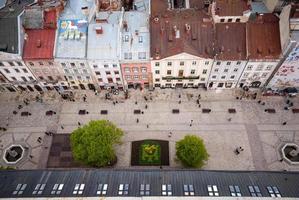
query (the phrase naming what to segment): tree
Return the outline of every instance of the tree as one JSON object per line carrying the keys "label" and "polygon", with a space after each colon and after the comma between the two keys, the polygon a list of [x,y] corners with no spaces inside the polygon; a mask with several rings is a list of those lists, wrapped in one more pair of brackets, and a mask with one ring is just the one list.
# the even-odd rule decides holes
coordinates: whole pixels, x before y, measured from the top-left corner
{"label": "tree", "polygon": [[72,150],[73,155],[75,160],[94,167],[100,167],[110,165],[116,161],[116,157],[114,149],[114,146],[121,143],[121,138],[123,135],[123,131],[115,126],[114,124],[109,121],[105,120],[99,120],[97,121],[90,121],[88,124],[73,131],[70,138]]}
{"label": "tree", "polygon": [[194,135],[186,135],[183,139],[177,142],[176,143],[176,155],[177,157],[183,164],[184,165],[188,167],[195,167],[199,168],[203,166],[208,159],[209,156],[205,147],[204,143],[202,139]]}

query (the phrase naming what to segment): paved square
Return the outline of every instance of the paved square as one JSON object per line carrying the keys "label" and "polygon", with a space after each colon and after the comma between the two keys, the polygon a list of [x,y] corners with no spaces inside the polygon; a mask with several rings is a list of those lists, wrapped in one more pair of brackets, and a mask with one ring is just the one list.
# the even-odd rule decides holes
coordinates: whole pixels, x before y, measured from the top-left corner
{"label": "paved square", "polygon": [[[35,94],[29,93],[21,94],[2,93],[0,97],[0,127],[6,127],[7,131],[0,131],[0,153],[4,151],[5,146],[16,141],[26,141],[30,147],[32,158],[27,155],[27,160],[16,167],[24,169],[41,168],[47,168],[48,158],[50,162],[68,162],[70,155],[67,146],[56,144],[55,139],[61,134],[69,134],[81,124],[87,123],[91,120],[106,119],[111,121],[124,130],[123,144],[116,148],[118,159],[115,168],[129,168],[131,161],[131,141],[150,139],[169,140],[169,150],[170,168],[179,168],[183,167],[175,160],[175,142],[181,139],[188,134],[194,134],[203,138],[210,157],[203,169],[226,170],[299,170],[299,166],[290,166],[284,162],[280,162],[281,157],[279,149],[285,142],[294,142],[299,144],[299,114],[295,114],[288,110],[284,110],[285,104],[285,97],[259,97],[255,100],[243,98],[237,101],[236,96],[240,97],[242,92],[235,90],[209,91],[190,89],[182,89],[178,90],[168,89],[161,90],[159,89],[151,92],[130,90],[129,99],[125,99],[123,93],[113,97],[113,100],[105,100],[105,91],[96,96],[90,91],[78,91],[75,95],[75,102],[62,101],[55,92],[43,94],[43,103],[34,102]],[[24,98],[32,99],[31,103],[20,110],[17,108]],[[237,146],[242,146],[245,150],[238,155],[233,152]],[[299,99],[297,97],[290,100],[294,103],[294,108],[299,108]],[[49,116],[44,115],[47,110],[54,110],[57,115]],[[33,114],[27,117],[20,116],[21,111],[27,111]],[[87,110],[88,114],[78,116],[78,111],[83,109]],[[54,137],[46,135],[44,131],[54,131]],[[211,109],[211,113],[202,113],[203,108]],[[179,109],[179,114],[173,114],[171,109]],[[265,112],[265,109],[275,109],[275,113]],[[82,97],[87,93],[87,102],[83,102]],[[109,110],[107,115],[101,114],[101,110]],[[228,109],[236,109],[236,113],[229,113]],[[142,114],[133,114],[136,109],[140,110]],[[201,98],[198,105],[196,100],[200,93]],[[258,99],[265,103],[265,105],[257,104]],[[38,137],[42,138],[41,143],[37,142]],[[170,138],[169,132],[173,133]],[[12,113],[17,110],[17,114]],[[286,121],[286,125],[281,124]]]}

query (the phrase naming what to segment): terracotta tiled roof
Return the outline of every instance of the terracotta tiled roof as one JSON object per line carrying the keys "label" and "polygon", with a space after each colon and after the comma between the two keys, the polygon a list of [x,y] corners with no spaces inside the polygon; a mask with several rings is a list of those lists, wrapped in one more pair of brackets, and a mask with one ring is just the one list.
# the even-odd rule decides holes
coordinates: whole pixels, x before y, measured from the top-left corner
{"label": "terracotta tiled roof", "polygon": [[53,54],[55,35],[55,29],[33,29],[31,30],[26,30],[27,38],[25,41],[24,47],[23,58],[24,60],[33,59],[51,59],[53,58]]}
{"label": "terracotta tiled roof", "polygon": [[248,0],[216,0],[216,15],[223,16],[242,16],[244,11],[249,10],[250,8],[248,4]]}
{"label": "terracotta tiled roof", "polygon": [[215,47],[216,59],[221,60],[245,60],[246,58],[246,24],[244,23],[220,23],[216,24],[216,38]]}
{"label": "terracotta tiled roof", "polygon": [[262,14],[256,15],[255,19],[251,20],[247,24],[247,50],[249,59],[277,59],[280,57],[281,53],[280,33],[279,26],[279,18],[273,14],[268,13],[266,14]]}
{"label": "terracotta tiled roof", "polygon": [[155,59],[160,59],[175,55],[183,52],[202,57],[214,57],[213,47],[213,43],[214,35],[212,19],[206,14],[199,10],[187,9],[188,10],[172,11],[164,11],[162,15],[152,16],[150,20],[151,32],[151,56]]}
{"label": "terracotta tiled roof", "polygon": [[49,11],[44,11],[44,27],[47,28],[56,28],[57,21],[56,10],[53,9]]}

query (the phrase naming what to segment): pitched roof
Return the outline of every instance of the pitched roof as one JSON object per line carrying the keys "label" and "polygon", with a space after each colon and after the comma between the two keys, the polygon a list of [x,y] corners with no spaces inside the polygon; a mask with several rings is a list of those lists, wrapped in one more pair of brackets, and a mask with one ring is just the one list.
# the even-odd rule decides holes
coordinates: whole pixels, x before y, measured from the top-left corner
{"label": "pitched roof", "polygon": [[24,45],[23,54],[23,58],[24,60],[37,59],[51,59],[53,58],[53,54],[55,35],[55,29],[34,29],[30,30],[26,30],[27,38],[25,41]]}
{"label": "pitched roof", "polygon": [[[299,192],[298,188],[299,182],[299,172],[269,172],[247,171],[227,171],[173,170],[124,170],[90,169],[86,170],[82,169],[80,170],[14,170],[10,171],[4,170],[0,170],[0,198],[36,198],[49,197],[54,198],[72,197],[72,199],[78,197],[99,197],[98,190],[102,190],[98,184],[107,184],[106,197],[114,197],[119,196],[119,184],[128,184],[128,192],[127,196],[132,197],[141,196],[140,191],[141,184],[150,184],[149,190],[150,196],[162,196],[162,184],[171,184],[171,191],[173,196],[185,196],[184,185],[192,185],[194,196],[209,196],[208,185],[215,185],[219,193],[219,199],[232,196],[229,186],[238,186],[242,197],[251,197],[251,193],[248,186],[257,186],[262,197],[270,197],[270,193],[267,188],[269,186],[276,187],[278,193],[284,198],[291,197],[299,198]],[[73,192],[76,184],[84,184],[82,194]],[[53,189],[55,184],[63,184],[60,191],[56,193],[58,186]],[[13,194],[19,184],[27,184],[18,187],[22,192],[15,192],[18,194]],[[38,184],[44,184],[43,189],[35,189]],[[34,193],[34,191],[43,191],[40,193]]]}
{"label": "pitched roof", "polygon": [[264,14],[258,14],[252,19],[247,23],[247,53],[249,59],[277,59],[280,57],[281,53],[280,33],[279,26],[279,18],[273,14],[269,13]]}
{"label": "pitched roof", "polygon": [[244,23],[218,23],[214,26],[216,26],[216,38],[215,47],[216,59],[221,60],[245,60],[246,58],[246,24]]}
{"label": "pitched roof", "polygon": [[216,0],[216,15],[223,16],[242,16],[244,11],[249,10],[249,7],[248,0]]}
{"label": "pitched roof", "polygon": [[15,1],[0,10],[0,27],[6,27],[0,29],[0,51],[3,51],[9,53],[13,53],[15,54],[20,53],[18,47],[18,29],[19,29],[17,17],[21,14],[24,9],[24,6],[34,2],[34,0],[23,0],[21,1]]}
{"label": "pitched roof", "polygon": [[159,15],[152,16],[150,20],[150,24],[151,30],[150,29],[151,39],[151,56],[155,59],[160,59],[175,55],[181,53],[188,53],[195,56],[204,57],[210,57],[212,58],[214,54],[213,49],[214,36],[213,25],[211,18],[206,14],[203,11],[191,9],[185,9],[187,10],[167,11],[163,12],[163,14]]}

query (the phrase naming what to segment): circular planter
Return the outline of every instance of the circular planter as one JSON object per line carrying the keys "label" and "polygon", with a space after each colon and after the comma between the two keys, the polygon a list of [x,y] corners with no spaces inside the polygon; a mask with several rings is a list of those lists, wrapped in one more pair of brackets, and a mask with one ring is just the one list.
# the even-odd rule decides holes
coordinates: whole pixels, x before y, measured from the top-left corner
{"label": "circular planter", "polygon": [[281,150],[282,152],[283,159],[288,163],[292,165],[299,165],[299,146],[297,144],[291,143],[286,143],[282,148]]}
{"label": "circular planter", "polygon": [[20,161],[23,157],[24,153],[24,148],[20,145],[13,145],[15,144],[11,145],[7,148],[6,148],[4,153],[3,156],[4,161],[8,164],[15,164]]}

